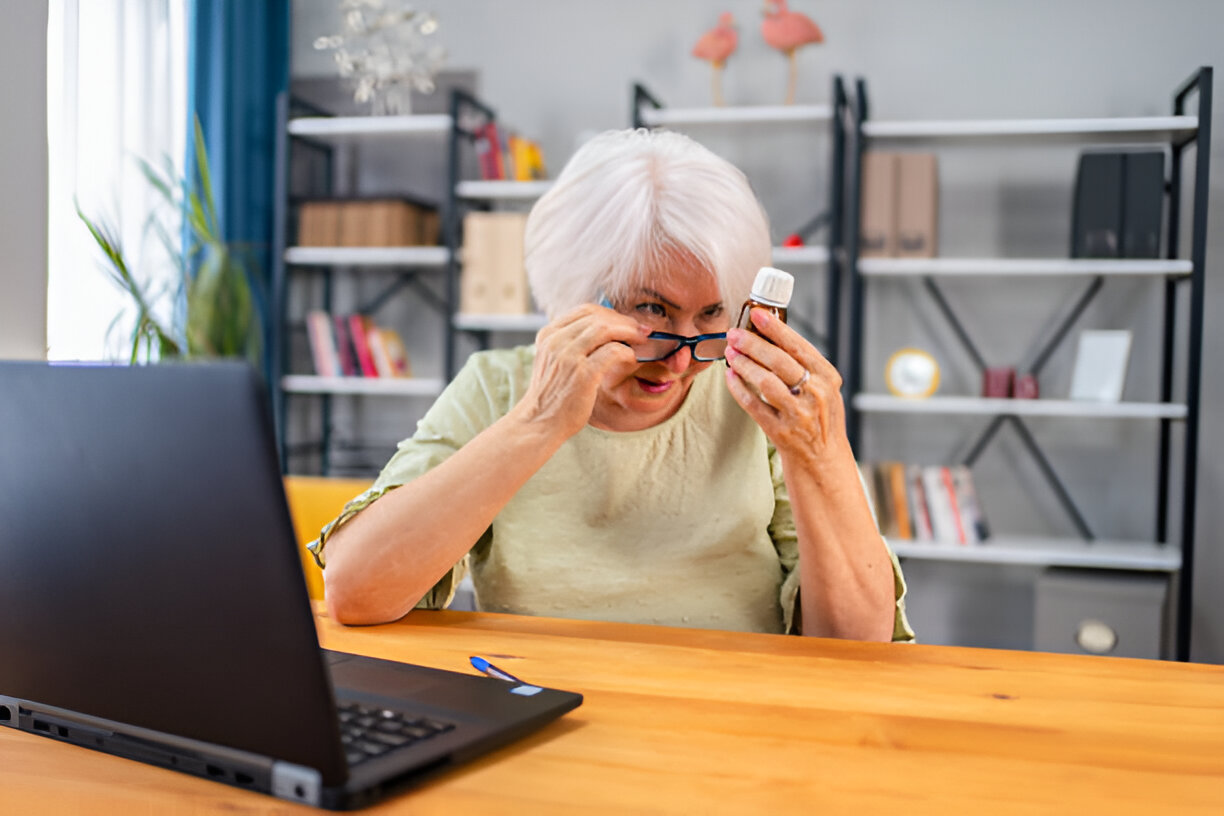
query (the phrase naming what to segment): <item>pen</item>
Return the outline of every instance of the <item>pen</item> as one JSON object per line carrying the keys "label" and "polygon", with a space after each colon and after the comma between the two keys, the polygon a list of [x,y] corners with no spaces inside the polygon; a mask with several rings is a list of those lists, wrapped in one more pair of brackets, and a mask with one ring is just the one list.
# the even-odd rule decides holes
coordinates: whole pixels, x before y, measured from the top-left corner
{"label": "pen", "polygon": [[487,675],[494,678],[509,682],[523,684],[521,680],[491,664],[488,660],[478,656],[471,656],[470,661],[475,668]]}

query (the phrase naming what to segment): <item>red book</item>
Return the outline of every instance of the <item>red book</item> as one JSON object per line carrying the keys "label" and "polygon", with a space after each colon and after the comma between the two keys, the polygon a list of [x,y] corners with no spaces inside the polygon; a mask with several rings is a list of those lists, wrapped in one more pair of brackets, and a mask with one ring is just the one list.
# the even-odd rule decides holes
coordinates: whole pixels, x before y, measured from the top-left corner
{"label": "red book", "polygon": [[348,317],[349,325],[349,332],[356,358],[359,372],[363,377],[375,377],[379,376],[368,342],[368,332],[372,321],[360,314],[353,314]]}
{"label": "red book", "polygon": [[965,531],[965,522],[960,509],[955,483],[949,467],[945,466],[940,468],[940,475],[948,496],[951,513],[954,523],[954,530],[957,537],[957,543],[965,546],[968,542]]}
{"label": "red book", "polygon": [[347,324],[344,316],[336,315],[333,320],[335,332],[335,340],[340,366],[342,376],[356,376],[360,374],[357,364],[355,355]]}
{"label": "red book", "polygon": [[501,144],[495,122],[490,121],[476,130],[475,148],[479,159],[482,178],[486,180],[503,180],[505,176]]}

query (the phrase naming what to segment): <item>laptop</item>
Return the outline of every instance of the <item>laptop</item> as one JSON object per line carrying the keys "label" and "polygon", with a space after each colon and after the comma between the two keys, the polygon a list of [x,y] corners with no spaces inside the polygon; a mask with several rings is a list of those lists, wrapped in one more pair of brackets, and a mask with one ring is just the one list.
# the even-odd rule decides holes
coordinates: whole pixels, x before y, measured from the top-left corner
{"label": "laptop", "polygon": [[0,725],[327,809],[353,809],[532,732],[583,702],[580,694],[491,678],[320,650],[284,491],[264,389],[257,373],[243,363],[173,364],[133,367],[0,362]]}

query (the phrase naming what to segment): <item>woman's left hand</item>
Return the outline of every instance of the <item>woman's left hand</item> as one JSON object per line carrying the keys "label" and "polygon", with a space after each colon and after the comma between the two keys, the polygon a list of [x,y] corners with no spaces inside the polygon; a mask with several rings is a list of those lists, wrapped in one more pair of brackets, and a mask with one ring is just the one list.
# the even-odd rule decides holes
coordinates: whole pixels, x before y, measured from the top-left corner
{"label": "woman's left hand", "polygon": [[751,318],[754,325],[766,339],[741,329],[728,330],[726,381],[731,394],[762,428],[784,458],[803,461],[810,466],[828,463],[831,458],[843,458],[850,452],[845,430],[845,412],[840,390],[842,383],[841,375],[816,348],[777,317],[762,309],[752,309]]}

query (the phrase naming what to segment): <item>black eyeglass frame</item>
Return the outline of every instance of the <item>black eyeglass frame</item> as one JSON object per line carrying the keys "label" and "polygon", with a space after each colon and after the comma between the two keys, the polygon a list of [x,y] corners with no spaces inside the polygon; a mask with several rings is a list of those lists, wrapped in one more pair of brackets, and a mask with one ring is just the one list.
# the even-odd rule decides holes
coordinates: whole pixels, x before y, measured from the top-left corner
{"label": "black eyeglass frame", "polygon": [[724,359],[725,354],[714,357],[702,357],[697,354],[697,343],[709,340],[725,340],[728,332],[722,332],[703,334],[687,337],[666,332],[656,331],[647,336],[647,340],[667,340],[676,342],[676,347],[667,353],[661,356],[644,358],[640,357],[636,358],[638,362],[654,362],[664,360],[676,353],[686,346],[690,347],[693,360],[701,362],[711,362]]}

